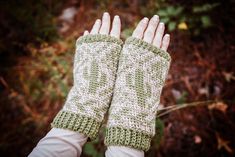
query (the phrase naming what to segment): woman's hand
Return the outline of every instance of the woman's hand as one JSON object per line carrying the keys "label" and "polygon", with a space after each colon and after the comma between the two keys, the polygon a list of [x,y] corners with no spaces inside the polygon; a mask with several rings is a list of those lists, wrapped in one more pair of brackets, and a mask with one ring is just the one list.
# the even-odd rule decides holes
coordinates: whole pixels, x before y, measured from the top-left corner
{"label": "woman's hand", "polygon": [[84,33],[84,35],[93,34],[104,34],[113,36],[117,38],[120,38],[121,27],[121,23],[120,18],[118,15],[114,16],[114,18],[112,22],[112,27],[110,32],[111,22],[111,21],[109,13],[105,12],[102,17],[102,20],[98,19],[97,19],[92,28],[90,32],[86,30]]}
{"label": "woman's hand", "polygon": [[[158,15],[154,15],[150,20],[146,17],[141,20],[134,31],[132,35],[132,36],[137,38],[142,39],[147,42],[152,44],[157,47],[165,51],[167,51],[167,49],[169,45],[170,39],[170,35],[168,34],[164,34],[165,27],[164,23],[160,22],[159,17]],[[120,38],[121,28],[121,23],[120,18],[117,14],[114,18],[112,22],[112,27],[110,32],[111,23],[111,19],[109,13],[105,12],[102,17],[102,20],[98,19],[97,19],[92,28],[90,32],[86,30],[83,35],[94,34],[104,34],[113,36],[117,38]]]}
{"label": "woman's hand", "polygon": [[154,15],[150,20],[147,18],[146,17],[141,20],[134,31],[132,35],[132,36],[137,38],[142,39],[147,42],[152,44],[157,47],[165,51],[167,51],[167,49],[169,45],[170,40],[170,36],[171,35],[167,34],[164,35],[165,26],[164,23],[160,22],[159,24],[159,17],[158,15]]}

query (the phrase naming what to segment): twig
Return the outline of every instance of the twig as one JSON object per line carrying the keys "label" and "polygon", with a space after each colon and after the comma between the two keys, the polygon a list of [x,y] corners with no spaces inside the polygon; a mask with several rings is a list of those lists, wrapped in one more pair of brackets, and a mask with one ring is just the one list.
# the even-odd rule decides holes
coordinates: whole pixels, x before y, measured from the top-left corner
{"label": "twig", "polygon": [[209,103],[213,103],[218,101],[213,100],[210,100],[206,101],[201,101],[197,102],[189,103],[174,105],[163,108],[157,111],[167,110],[166,111],[161,113],[157,115],[157,118],[161,117],[169,113],[183,108],[195,106],[202,105],[207,105]]}

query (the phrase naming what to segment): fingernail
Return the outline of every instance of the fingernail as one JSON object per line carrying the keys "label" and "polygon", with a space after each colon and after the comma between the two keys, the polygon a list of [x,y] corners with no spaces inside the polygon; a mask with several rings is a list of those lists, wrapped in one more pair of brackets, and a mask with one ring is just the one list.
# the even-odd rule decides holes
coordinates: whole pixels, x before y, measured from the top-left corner
{"label": "fingernail", "polygon": [[159,19],[159,16],[158,15],[154,15],[153,18],[155,19]]}
{"label": "fingernail", "polygon": [[165,35],[167,40],[171,39],[170,38],[170,35],[168,34]]}
{"label": "fingernail", "polygon": [[160,24],[161,27],[164,27],[164,23],[162,21]]}
{"label": "fingernail", "polygon": [[104,12],[104,15],[109,15],[109,13],[108,12]]}
{"label": "fingernail", "polygon": [[103,15],[102,20],[105,18],[108,18],[108,13],[106,11]]}
{"label": "fingernail", "polygon": [[115,15],[114,18],[119,18],[119,16],[117,15]]}
{"label": "fingernail", "polygon": [[148,22],[149,19],[146,17],[144,17],[143,21],[146,22]]}

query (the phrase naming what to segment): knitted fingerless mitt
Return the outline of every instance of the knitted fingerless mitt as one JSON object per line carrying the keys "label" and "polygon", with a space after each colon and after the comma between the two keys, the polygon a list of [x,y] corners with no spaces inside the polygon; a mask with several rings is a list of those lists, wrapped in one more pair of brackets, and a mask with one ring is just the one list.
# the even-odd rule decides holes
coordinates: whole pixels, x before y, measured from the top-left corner
{"label": "knitted fingerless mitt", "polygon": [[106,133],[105,142],[106,145],[115,145],[128,146],[137,149],[147,151],[150,147],[151,138],[155,135],[155,123],[157,107],[159,103],[161,93],[170,64],[171,59],[168,53],[153,46],[142,40],[136,38],[130,37],[126,41],[121,53],[117,75],[112,103],[109,112],[109,116]]}
{"label": "knitted fingerless mitt", "polygon": [[102,122],[104,115],[108,108],[111,100],[114,85],[118,59],[121,50],[122,40],[106,35],[87,35],[79,38],[76,43],[76,52],[74,60],[74,68],[73,70],[74,84],[68,95],[67,99],[64,106],[61,111],[57,114],[52,123],[52,127],[67,129],[85,134],[92,139],[96,137],[100,126]]}

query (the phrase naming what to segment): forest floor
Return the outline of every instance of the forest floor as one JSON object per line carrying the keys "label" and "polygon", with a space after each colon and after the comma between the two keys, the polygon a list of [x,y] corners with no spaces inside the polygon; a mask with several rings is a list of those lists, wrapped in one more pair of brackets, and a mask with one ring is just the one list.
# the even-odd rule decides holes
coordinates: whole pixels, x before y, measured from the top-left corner
{"label": "forest floor", "polygon": [[[171,32],[171,43],[169,51],[172,58],[172,62],[168,77],[162,93],[160,108],[172,106],[179,108],[185,105],[192,106],[184,109],[177,110],[161,116],[160,125],[162,121],[164,125],[163,131],[160,129],[153,141],[150,151],[146,153],[146,156],[168,157],[176,157],[180,156],[195,157],[201,156],[212,157],[217,157],[234,156],[235,150],[235,99],[234,95],[235,91],[235,68],[234,64],[235,52],[234,54],[235,46],[232,42],[234,38],[234,32],[233,28],[225,30],[224,28],[217,28],[215,33],[206,33],[198,38],[190,37],[186,32],[178,31]],[[74,47],[74,41],[82,34],[85,29],[90,29],[96,18],[101,16],[103,12],[93,9],[89,9],[84,6],[75,12],[72,21],[67,21],[64,19],[57,19],[58,25],[58,32],[61,36],[61,40],[34,47],[26,47],[32,51],[32,55],[26,55],[15,58],[8,58],[6,62],[10,61],[14,63],[10,66],[2,67],[5,71],[5,76],[0,76],[1,92],[1,96],[0,100],[1,106],[0,130],[1,134],[0,153],[9,156],[26,156],[50,128],[50,122],[63,104],[65,98],[69,87],[61,87],[66,89],[64,93],[58,93],[57,83],[52,80],[48,81],[48,75],[43,75],[55,71],[49,71],[56,66],[56,72],[60,72],[63,74],[63,81],[68,81],[64,84],[71,86],[71,73],[72,63],[71,63]],[[123,28],[133,27],[141,17],[136,12],[136,10],[116,10],[112,8],[110,14],[119,14],[122,20]],[[92,156],[104,154],[105,148],[102,142],[96,141],[85,148],[83,156]],[[41,80],[41,85],[45,90],[40,90],[39,96],[44,95],[43,100],[33,99],[31,91],[32,85],[28,86],[32,78],[36,80]],[[48,90],[55,92],[55,96],[59,96],[60,100],[46,100]],[[52,61],[50,68],[46,70],[41,67],[44,64],[48,64]],[[41,56],[50,58],[44,62],[37,57]],[[51,55],[58,55],[60,58],[50,59]],[[98,139],[103,140],[102,133]],[[126,38],[126,34],[122,34],[122,38]],[[160,133],[164,136],[159,140]],[[71,69],[66,71],[63,68]],[[55,73],[51,75],[60,75]],[[94,152],[89,154],[90,150]]]}

